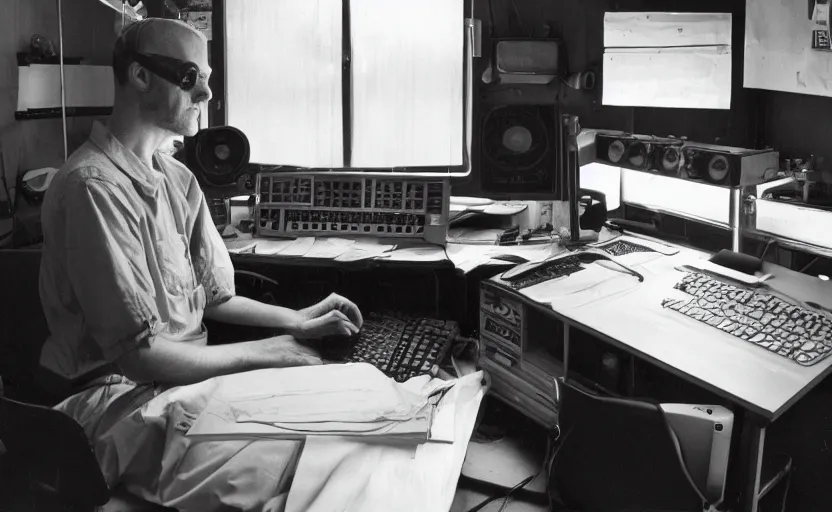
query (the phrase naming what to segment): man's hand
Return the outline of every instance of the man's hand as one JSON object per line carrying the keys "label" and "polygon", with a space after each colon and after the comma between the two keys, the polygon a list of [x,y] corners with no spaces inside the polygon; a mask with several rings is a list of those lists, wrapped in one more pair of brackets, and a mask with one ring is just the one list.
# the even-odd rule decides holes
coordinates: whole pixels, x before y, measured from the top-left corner
{"label": "man's hand", "polygon": [[284,335],[262,340],[261,343],[265,345],[265,349],[272,353],[274,357],[274,363],[271,367],[285,367],[315,365],[321,365],[322,361],[319,353],[314,349],[299,343],[291,336]]}
{"label": "man's hand", "polygon": [[293,334],[299,339],[313,339],[336,335],[349,336],[358,333],[363,323],[363,318],[357,306],[346,298],[333,293],[321,302],[307,308],[297,311],[303,319]]}

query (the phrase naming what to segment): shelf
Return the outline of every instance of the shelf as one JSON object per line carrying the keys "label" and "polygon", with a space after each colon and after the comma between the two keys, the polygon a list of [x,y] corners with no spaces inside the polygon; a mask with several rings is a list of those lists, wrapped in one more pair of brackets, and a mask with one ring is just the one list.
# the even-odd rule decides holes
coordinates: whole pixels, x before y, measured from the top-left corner
{"label": "shelf", "polygon": [[[16,111],[14,115],[16,120],[28,120],[62,118],[62,109],[58,107],[57,108],[35,109],[31,109],[24,111]],[[112,114],[112,107],[68,107],[66,110],[66,117],[101,116],[106,116]]]}

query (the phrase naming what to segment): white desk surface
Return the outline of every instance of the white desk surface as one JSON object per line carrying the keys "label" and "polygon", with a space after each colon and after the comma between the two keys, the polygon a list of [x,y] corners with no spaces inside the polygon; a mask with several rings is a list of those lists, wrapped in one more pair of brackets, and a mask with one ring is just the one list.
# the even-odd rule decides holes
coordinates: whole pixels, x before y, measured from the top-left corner
{"label": "white desk surface", "polygon": [[[692,260],[709,258],[710,254],[681,247],[678,255],[661,257],[633,267],[645,276],[644,283],[639,283],[632,275],[620,273],[588,291],[557,295],[557,287],[566,285],[574,275],[552,284],[546,293],[552,293],[551,307],[562,320],[581,329],[600,334],[603,339],[721,396],[730,399],[767,420],[774,420],[832,371],[832,356],[806,367],[677,312],[661,307],[662,300],[671,296],[683,297],[688,296],[672,288],[685,274],[674,268]],[[832,283],[765,262],[762,271],[773,276],[767,283],[773,290],[804,301],[812,301],[832,309]],[[537,294],[535,302],[547,302]],[[626,263],[628,255],[619,259]],[[492,280],[499,283],[499,275]]]}
{"label": "white desk surface", "polygon": [[[229,252],[240,257],[253,257],[287,261],[292,258],[324,263],[332,261],[346,263],[333,254],[338,253],[325,250],[312,249],[316,245],[334,245],[327,240],[337,239],[345,241],[344,254],[351,249],[361,250],[368,249],[367,256],[353,261],[377,261],[411,263],[453,264],[459,270],[467,272],[481,266],[490,265],[514,266],[514,264],[498,259],[501,255],[510,255],[519,256],[531,261],[542,259],[564,250],[555,243],[502,246],[482,244],[467,244],[449,243],[444,247],[415,240],[401,239],[386,239],[367,237],[342,238],[338,237],[318,237],[314,243],[299,251],[285,248],[291,243],[291,239],[254,238],[249,234],[238,232],[237,237],[224,240]],[[381,253],[376,253],[373,246],[392,246],[392,249]],[[287,250],[289,255],[277,251]],[[316,252],[322,256],[312,256]]]}

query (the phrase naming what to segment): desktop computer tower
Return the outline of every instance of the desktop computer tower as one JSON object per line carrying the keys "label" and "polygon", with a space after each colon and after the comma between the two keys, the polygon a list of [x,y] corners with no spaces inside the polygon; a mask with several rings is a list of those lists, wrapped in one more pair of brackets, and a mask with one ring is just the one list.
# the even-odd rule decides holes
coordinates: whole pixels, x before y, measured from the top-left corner
{"label": "desktop computer tower", "polygon": [[730,450],[734,419],[733,413],[725,407],[709,405],[700,405],[667,403],[660,405],[671,428],[677,436],[686,467],[696,486],[710,503],[717,504],[723,500]]}

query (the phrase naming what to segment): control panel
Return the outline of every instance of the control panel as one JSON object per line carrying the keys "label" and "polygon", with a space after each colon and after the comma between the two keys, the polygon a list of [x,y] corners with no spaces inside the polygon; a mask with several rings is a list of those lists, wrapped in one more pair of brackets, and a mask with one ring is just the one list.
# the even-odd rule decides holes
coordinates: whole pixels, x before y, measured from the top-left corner
{"label": "control panel", "polygon": [[368,235],[366,236],[421,238],[433,243],[444,244],[447,235],[450,189],[448,179],[404,177],[377,177],[349,175],[292,173],[264,173],[257,176],[256,234],[262,236]]}

